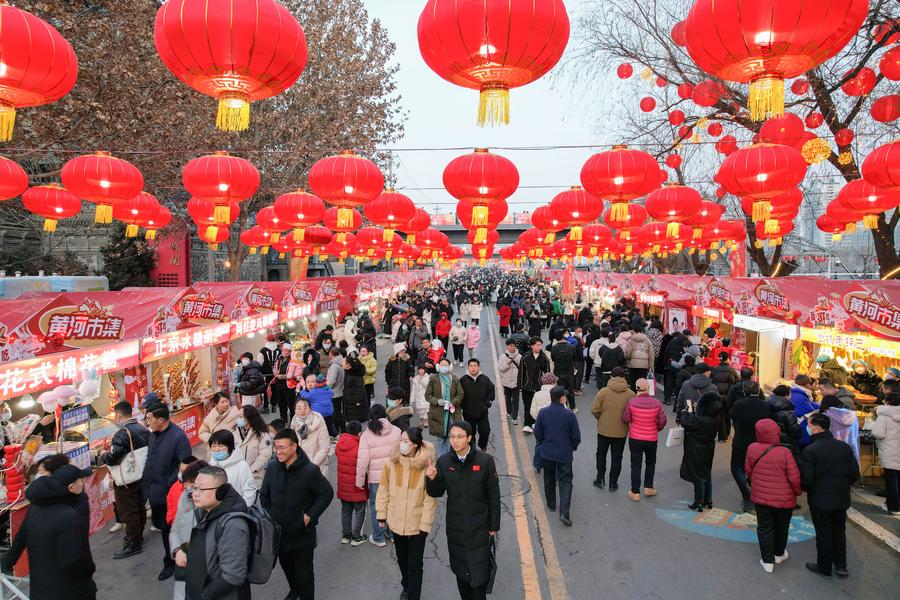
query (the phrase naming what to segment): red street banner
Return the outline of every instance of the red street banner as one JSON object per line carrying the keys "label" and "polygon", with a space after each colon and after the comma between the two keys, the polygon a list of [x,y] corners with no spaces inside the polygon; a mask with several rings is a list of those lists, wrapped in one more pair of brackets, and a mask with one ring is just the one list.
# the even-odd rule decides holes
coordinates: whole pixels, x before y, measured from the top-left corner
{"label": "red street banner", "polygon": [[185,432],[192,447],[198,445],[201,441],[198,435],[199,429],[205,416],[205,412],[202,403],[197,403],[186,409],[172,414],[171,422],[179,427]]}

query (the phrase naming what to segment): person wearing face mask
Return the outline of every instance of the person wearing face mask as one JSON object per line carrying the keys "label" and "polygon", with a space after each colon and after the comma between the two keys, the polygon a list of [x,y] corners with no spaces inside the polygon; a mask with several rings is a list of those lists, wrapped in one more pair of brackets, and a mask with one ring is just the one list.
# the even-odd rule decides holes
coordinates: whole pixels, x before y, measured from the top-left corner
{"label": "person wearing face mask", "polygon": [[453,361],[457,363],[460,367],[463,365],[464,355],[464,349],[467,337],[467,330],[463,323],[463,319],[457,319],[454,326],[450,329],[450,341],[453,351]]}
{"label": "person wearing face mask", "polygon": [[356,487],[363,487],[368,481],[369,491],[369,509],[371,518],[372,534],[369,538],[369,542],[379,547],[385,547],[385,538],[389,536],[384,527],[380,525],[375,517],[375,500],[381,478],[382,469],[390,454],[391,450],[400,438],[400,429],[391,424],[387,418],[385,407],[379,404],[374,404],[370,409],[368,422],[361,436],[357,463],[356,478]]}
{"label": "person wearing face mask", "polygon": [[208,443],[211,435],[215,432],[221,430],[231,431],[235,428],[240,412],[237,407],[231,405],[231,401],[225,393],[221,392],[216,392],[210,401],[213,407],[204,419],[198,431],[198,436],[203,442]]}
{"label": "person wearing face mask", "polygon": [[328,474],[328,459],[330,447],[329,434],[323,417],[318,413],[313,411],[310,406],[309,400],[301,396],[298,400],[295,407],[295,415],[289,427],[296,432],[301,448],[312,463],[318,466],[326,478]]}
{"label": "person wearing face mask", "polygon": [[240,451],[235,452],[235,438],[231,431],[220,431],[214,433],[210,438],[210,465],[220,467],[225,470],[228,475],[228,480],[249,506],[255,503],[258,490],[252,471]]}
{"label": "person wearing face mask", "polygon": [[23,523],[2,561],[3,572],[10,572],[27,549],[30,572],[30,586],[29,597],[33,600],[95,600],[97,588],[92,578],[95,568],[91,553],[87,524],[79,514],[77,506],[84,490],[84,479],[93,473],[90,469],[80,469],[70,464],[63,464],[50,475],[38,478],[29,485],[25,492],[30,507]]}
{"label": "person wearing face mask", "polygon": [[438,502],[425,492],[425,472],[436,459],[434,446],[423,439],[420,428],[412,427],[402,433],[399,442],[391,451],[389,458],[382,471],[375,504],[377,521],[381,527],[386,526],[393,534],[396,556],[401,575],[402,590],[408,600],[420,600],[423,576],[423,560],[426,538],[432,527]]}
{"label": "person wearing face mask", "polygon": [[238,445],[238,451],[243,455],[253,474],[257,487],[261,486],[266,467],[272,456],[272,437],[265,422],[254,406],[243,406],[241,415],[237,420],[235,429]]}
{"label": "person wearing face mask", "polygon": [[388,392],[385,403],[387,411],[388,420],[402,431],[409,429],[414,413],[414,408],[405,402],[404,391],[400,388],[390,388]]}
{"label": "person wearing face mask", "polygon": [[506,352],[499,357],[497,366],[500,374],[500,382],[503,387],[507,414],[513,425],[518,425],[519,397],[518,381],[519,377],[519,367],[522,357],[519,353],[515,341],[508,339],[506,343]]}
{"label": "person wearing face mask", "polygon": [[480,339],[480,330],[477,318],[473,318],[472,322],[469,326],[466,337],[466,346],[468,350],[468,355],[470,359],[475,357]]}
{"label": "person wearing face mask", "polygon": [[848,384],[860,393],[865,395],[876,396],[882,383],[882,378],[869,368],[869,366],[864,360],[854,360],[851,366],[852,371],[848,378]]}
{"label": "person wearing face mask", "polygon": [[330,353],[334,346],[332,338],[330,336],[323,339],[321,346],[318,349],[318,372],[326,376],[332,359]]}
{"label": "person wearing face mask", "polygon": [[[169,535],[169,544],[175,554],[179,549],[186,552],[192,529],[195,524],[195,508],[191,497],[193,485],[200,470],[208,466],[208,463],[192,456],[182,461],[178,480],[170,489],[168,501],[167,521],[171,528]],[[185,581],[186,569],[176,566],[174,580],[174,589],[173,600],[185,600]]]}
{"label": "person wearing face mask", "polygon": [[447,452],[449,448],[448,435],[450,426],[463,418],[461,409],[464,393],[458,377],[451,372],[451,366],[448,359],[444,358],[438,365],[438,372],[430,376],[425,395],[430,407],[428,417],[428,429],[431,435],[438,439],[437,445],[439,454]]}
{"label": "person wearing face mask", "polygon": [[344,413],[343,417],[337,425],[339,431],[345,431],[346,423],[352,420],[365,421],[370,407],[370,402],[364,382],[366,368],[362,362],[361,357],[354,352],[350,352],[344,362],[344,390],[343,401]]}
{"label": "person wearing face mask", "polygon": [[363,381],[369,401],[373,400],[375,391],[374,388],[377,376],[377,361],[373,353],[369,351],[369,347],[362,345],[359,349],[359,359],[365,369]]}

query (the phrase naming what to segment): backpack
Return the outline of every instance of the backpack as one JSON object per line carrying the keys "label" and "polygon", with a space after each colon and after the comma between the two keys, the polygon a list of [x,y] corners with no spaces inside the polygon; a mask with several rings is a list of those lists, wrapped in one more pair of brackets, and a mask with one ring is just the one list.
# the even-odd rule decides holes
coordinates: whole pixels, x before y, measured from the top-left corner
{"label": "backpack", "polygon": [[231,518],[242,518],[248,522],[250,529],[250,549],[248,562],[247,581],[252,584],[262,585],[268,582],[277,560],[280,546],[281,527],[269,514],[266,510],[257,504],[248,507],[247,513],[239,512],[229,513],[220,519],[216,532],[216,540],[220,537],[222,528],[227,520]]}

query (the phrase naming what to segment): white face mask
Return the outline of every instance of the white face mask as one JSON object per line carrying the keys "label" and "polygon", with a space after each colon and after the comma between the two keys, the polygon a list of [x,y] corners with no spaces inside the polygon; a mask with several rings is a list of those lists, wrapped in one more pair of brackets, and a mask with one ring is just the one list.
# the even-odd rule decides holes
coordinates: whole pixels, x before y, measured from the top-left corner
{"label": "white face mask", "polygon": [[445,374],[450,372],[450,367],[445,365],[441,365],[437,367],[438,372]]}
{"label": "white face mask", "polygon": [[331,348],[331,344],[327,344],[327,343],[322,345],[323,349],[328,350]]}
{"label": "white face mask", "polygon": [[249,359],[245,358],[244,357],[241,361],[242,366],[246,367],[249,366],[251,361]]}
{"label": "white face mask", "polygon": [[399,450],[401,454],[401,455],[406,456],[410,453],[411,449],[411,444],[407,442],[403,441],[401,441],[399,445]]}

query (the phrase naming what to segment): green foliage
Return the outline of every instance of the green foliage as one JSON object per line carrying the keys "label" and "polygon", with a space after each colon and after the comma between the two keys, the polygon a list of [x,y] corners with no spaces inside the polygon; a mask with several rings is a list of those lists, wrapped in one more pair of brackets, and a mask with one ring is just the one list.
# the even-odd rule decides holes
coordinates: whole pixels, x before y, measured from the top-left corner
{"label": "green foliage", "polygon": [[126,287],[148,287],[154,285],[149,271],[156,265],[156,252],[141,237],[129,238],[124,237],[125,226],[119,224],[107,245],[100,250],[104,260],[104,269],[96,274],[108,276],[110,290],[120,290]]}

